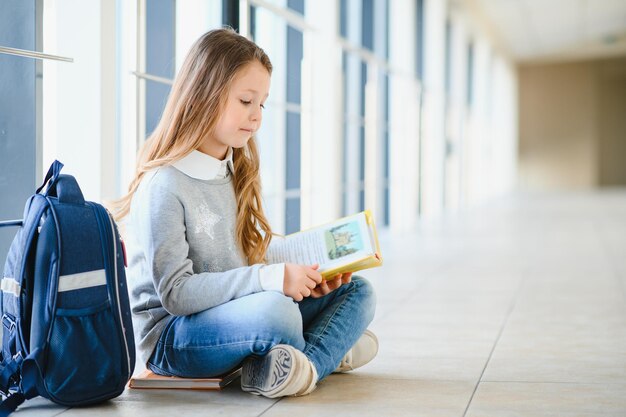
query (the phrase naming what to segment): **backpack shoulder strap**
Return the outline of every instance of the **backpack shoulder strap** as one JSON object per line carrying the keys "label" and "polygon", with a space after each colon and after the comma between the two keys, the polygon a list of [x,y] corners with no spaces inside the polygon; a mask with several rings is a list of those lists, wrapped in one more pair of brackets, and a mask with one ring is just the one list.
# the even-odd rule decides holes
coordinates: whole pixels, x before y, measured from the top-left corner
{"label": "backpack shoulder strap", "polygon": [[[14,392],[6,392],[6,397],[0,404],[0,417],[5,417],[9,415],[14,411],[26,400],[36,397],[45,391],[40,362],[42,349],[38,348],[31,352],[29,356],[23,360],[20,358],[12,360],[2,371],[2,378],[8,375],[9,380],[15,376],[21,374],[21,379],[18,390]],[[9,375],[12,369],[13,373]]]}
{"label": "backpack shoulder strap", "polygon": [[10,395],[4,400],[0,404],[0,417],[6,417],[16,410],[18,406],[22,404],[26,398],[21,392],[17,392]]}
{"label": "backpack shoulder strap", "polygon": [[3,393],[6,397],[0,404],[0,417],[5,417],[12,413],[18,406],[24,402],[26,398],[20,390],[16,392],[10,392],[9,388],[16,385],[16,378],[18,378],[19,380],[22,361],[21,355],[15,358],[11,358],[0,365],[0,382]]}
{"label": "backpack shoulder strap", "polygon": [[15,385],[19,381],[16,381],[16,376],[19,380],[20,367],[22,362],[21,356],[17,356],[16,358],[9,358],[3,361],[0,365],[0,391],[8,396],[9,388]]}

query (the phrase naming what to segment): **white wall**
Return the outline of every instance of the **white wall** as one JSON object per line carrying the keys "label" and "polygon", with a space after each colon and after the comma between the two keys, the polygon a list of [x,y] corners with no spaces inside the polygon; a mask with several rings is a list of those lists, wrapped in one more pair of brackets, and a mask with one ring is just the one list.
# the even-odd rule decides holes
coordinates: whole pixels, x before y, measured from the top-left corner
{"label": "white wall", "polygon": [[424,54],[424,77],[423,84],[424,98],[423,103],[422,172],[422,206],[423,214],[427,216],[439,214],[443,209],[443,171],[445,143],[444,138],[444,121],[445,41],[446,2],[439,0],[424,0],[425,9],[424,16],[424,37],[425,41]]}
{"label": "white wall", "polygon": [[520,155],[519,164],[520,186],[525,189],[539,189],[543,190],[592,188],[605,185],[622,185],[626,183],[626,170],[623,160],[626,144],[624,137],[624,115],[626,111],[626,102],[624,94],[626,83],[626,59],[622,58],[527,65],[520,68]]}
{"label": "white wall", "polygon": [[[506,52],[499,49],[501,43],[473,10],[473,2],[457,2],[449,14],[452,27],[452,88],[448,117],[448,131],[458,152],[458,164],[454,164],[458,172],[458,192],[448,183],[447,205],[446,210],[452,210],[477,204],[515,188],[517,183],[517,71]],[[468,80],[468,46],[471,42],[473,46],[473,65],[472,78]],[[471,106],[467,101],[468,84],[472,82],[473,98]]]}
{"label": "white wall", "polygon": [[390,40],[390,64],[397,72],[390,80],[390,158],[392,162],[390,169],[390,228],[398,233],[409,230],[417,223],[419,188],[419,100],[421,85],[415,77],[416,47],[415,2],[410,0],[401,0],[390,2],[390,20],[395,23],[389,26]]}
{"label": "white wall", "polygon": [[44,2],[44,50],[74,59],[74,63],[44,62],[43,99],[43,172],[47,172],[47,166],[56,158],[65,164],[64,173],[71,174],[77,178],[86,199],[98,201],[115,197],[117,168],[115,160],[116,125],[115,94],[115,2],[68,0],[59,1],[52,0]]}
{"label": "white wall", "polygon": [[304,40],[303,83],[302,100],[304,104],[302,142],[302,192],[301,219],[302,227],[318,224],[334,220],[340,211],[340,182],[335,179],[341,178],[341,153],[337,151],[340,143],[342,122],[341,111],[342,106],[341,49],[335,41],[335,34],[339,17],[339,10],[334,0],[316,1],[309,1],[304,5],[308,23],[315,28],[315,32],[307,31]]}

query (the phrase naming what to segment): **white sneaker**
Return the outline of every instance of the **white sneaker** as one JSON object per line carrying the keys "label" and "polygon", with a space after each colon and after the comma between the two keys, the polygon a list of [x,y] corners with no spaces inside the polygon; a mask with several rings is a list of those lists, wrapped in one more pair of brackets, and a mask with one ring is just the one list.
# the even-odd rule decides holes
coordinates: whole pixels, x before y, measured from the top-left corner
{"label": "white sneaker", "polygon": [[365,330],[363,334],[346,354],[335,371],[333,372],[347,372],[358,368],[370,362],[377,354],[379,345],[378,340],[374,333],[369,330]]}
{"label": "white sneaker", "polygon": [[318,377],[315,367],[303,352],[289,345],[280,344],[273,347],[265,356],[256,358],[249,358],[245,360],[242,367],[241,384],[242,390],[257,395],[261,395],[270,398],[307,395],[315,389]]}

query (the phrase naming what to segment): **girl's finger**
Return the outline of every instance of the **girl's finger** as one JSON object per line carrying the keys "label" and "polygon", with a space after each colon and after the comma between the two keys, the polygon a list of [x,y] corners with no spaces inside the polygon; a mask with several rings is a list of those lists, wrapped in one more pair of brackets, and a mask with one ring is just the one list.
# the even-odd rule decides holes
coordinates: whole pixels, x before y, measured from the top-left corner
{"label": "girl's finger", "polygon": [[337,289],[340,285],[341,287],[341,277],[339,274],[339,276],[328,283],[328,286],[331,291]]}
{"label": "girl's finger", "polygon": [[308,271],[306,271],[307,276],[318,284],[319,284],[323,281],[322,277],[320,273],[315,270],[317,269],[312,269]]}
{"label": "girl's finger", "polygon": [[325,295],[319,288],[316,288],[311,291],[311,297],[314,298],[319,298]]}
{"label": "girl's finger", "polygon": [[313,289],[317,286],[323,284],[318,284],[317,282],[310,278],[305,281],[306,288],[307,286],[309,289]]}

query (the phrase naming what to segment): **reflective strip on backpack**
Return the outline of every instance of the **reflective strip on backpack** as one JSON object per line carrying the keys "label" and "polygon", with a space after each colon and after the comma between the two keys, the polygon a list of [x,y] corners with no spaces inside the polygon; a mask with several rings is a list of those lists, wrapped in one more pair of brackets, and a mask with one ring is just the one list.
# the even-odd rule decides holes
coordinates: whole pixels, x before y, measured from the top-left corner
{"label": "reflective strip on backpack", "polygon": [[7,277],[3,277],[2,282],[1,280],[0,287],[1,291],[5,293],[9,293],[17,297],[19,296],[21,291],[21,287],[19,283],[13,278]]}
{"label": "reflective strip on backpack", "polygon": [[58,292],[68,291],[98,286],[102,285],[106,285],[106,273],[104,269],[103,269],[80,273],[60,276],[58,284]]}

